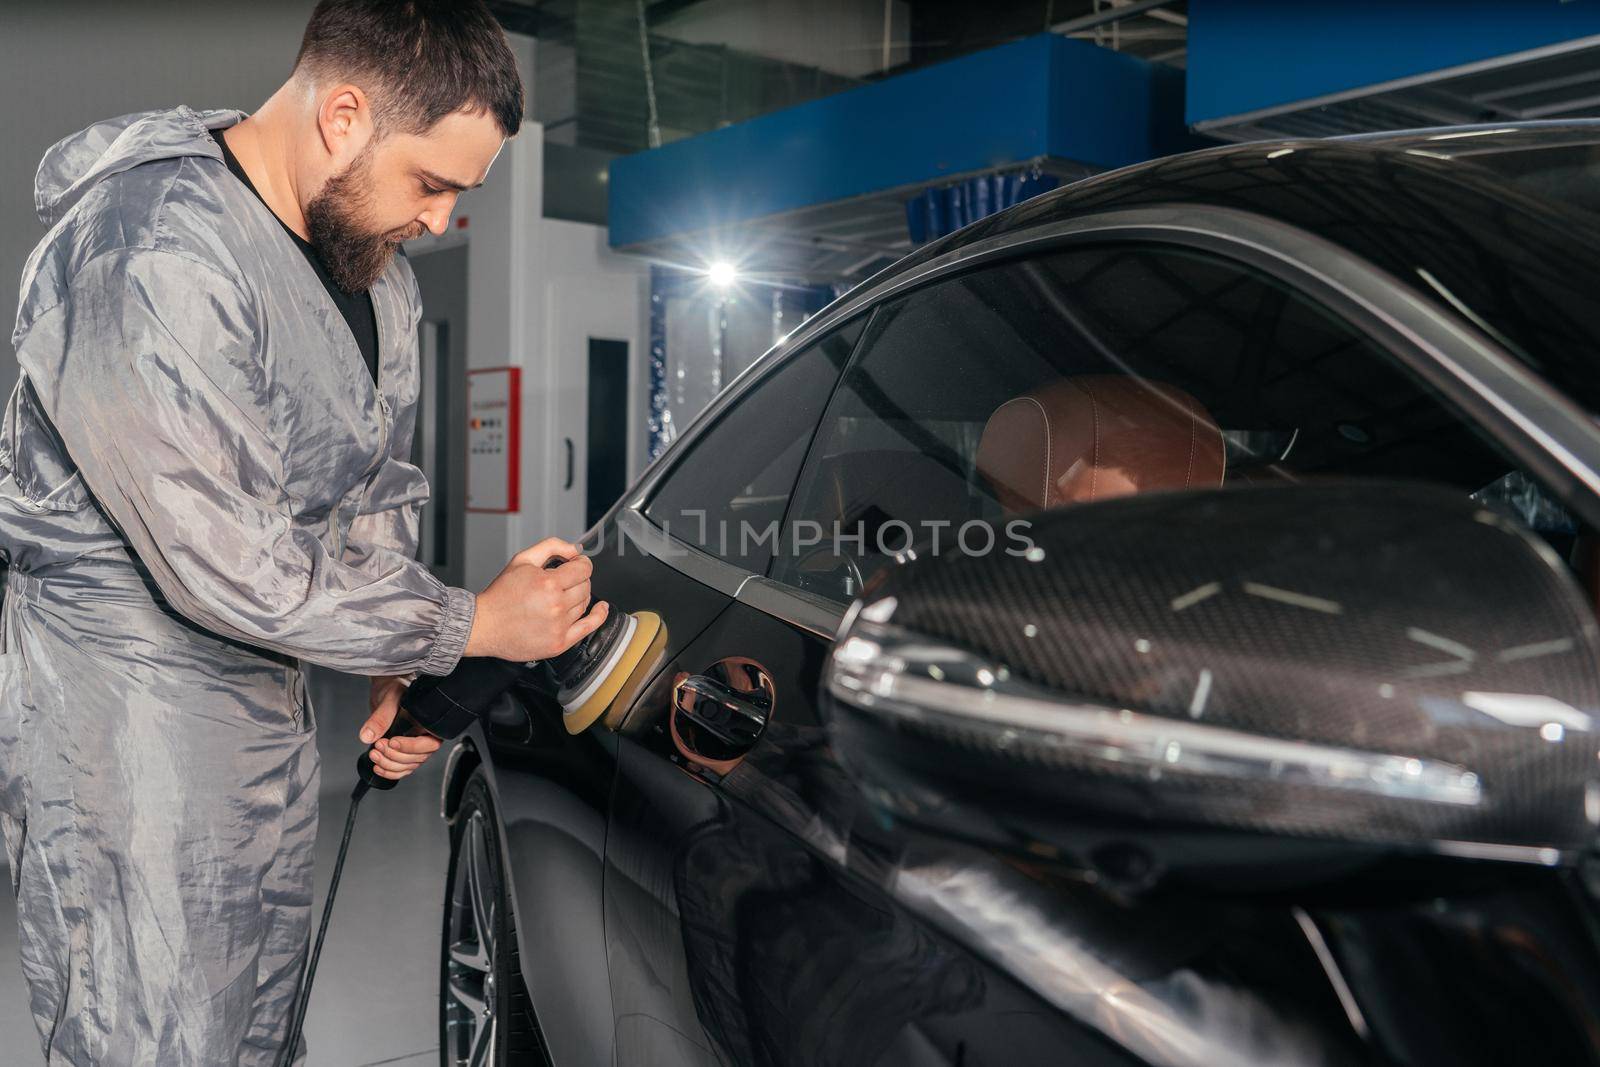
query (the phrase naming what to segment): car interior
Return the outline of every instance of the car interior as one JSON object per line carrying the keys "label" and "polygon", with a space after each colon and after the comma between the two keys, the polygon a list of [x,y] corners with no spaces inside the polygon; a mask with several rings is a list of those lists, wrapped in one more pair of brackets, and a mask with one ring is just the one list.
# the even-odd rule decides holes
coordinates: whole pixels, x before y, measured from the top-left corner
{"label": "car interior", "polygon": [[1116,246],[1062,253],[978,272],[912,294],[878,312],[820,427],[785,523],[789,531],[801,520],[847,536],[773,559],[773,576],[836,599],[849,599],[886,563],[953,543],[956,529],[973,518],[994,521],[1044,508],[1138,492],[1322,478],[1414,479],[1449,485],[1534,528],[1570,559],[1578,527],[1550,496],[1375,343],[1280,283],[1229,261],[1173,248]]}

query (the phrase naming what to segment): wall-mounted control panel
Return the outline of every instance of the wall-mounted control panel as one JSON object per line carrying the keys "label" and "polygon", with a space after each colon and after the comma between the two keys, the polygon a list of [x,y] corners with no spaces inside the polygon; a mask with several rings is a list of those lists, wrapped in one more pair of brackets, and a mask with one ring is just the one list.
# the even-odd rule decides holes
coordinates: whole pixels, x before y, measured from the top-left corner
{"label": "wall-mounted control panel", "polygon": [[520,454],[520,367],[504,367],[468,370],[467,457],[467,510],[474,512],[511,513],[519,510]]}

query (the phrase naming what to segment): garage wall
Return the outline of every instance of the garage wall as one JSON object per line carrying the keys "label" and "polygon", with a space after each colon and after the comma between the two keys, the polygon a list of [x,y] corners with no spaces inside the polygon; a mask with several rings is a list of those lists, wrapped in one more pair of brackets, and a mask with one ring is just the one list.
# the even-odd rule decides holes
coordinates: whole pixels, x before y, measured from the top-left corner
{"label": "garage wall", "polygon": [[0,98],[6,109],[6,143],[0,157],[0,305],[6,326],[0,353],[0,389],[8,396],[18,373],[9,337],[15,318],[18,280],[28,253],[45,232],[32,207],[33,176],[42,153],[59,138],[106,117],[185,103],[197,107],[254,108],[279,86],[291,68],[313,0],[220,0],[204,5],[167,0],[113,3],[96,0],[61,0],[51,3],[5,3],[0,22]]}
{"label": "garage wall", "polygon": [[[0,311],[5,327],[0,333],[0,395],[9,395],[18,371],[9,336],[15,319],[18,280],[29,251],[45,233],[32,207],[33,178],[40,156],[57,140],[96,121],[136,111],[173,106],[256,108],[289,74],[314,0],[213,0],[203,5],[179,0],[28,0],[0,0],[0,102],[6,109],[4,146],[0,153]],[[528,85],[531,77],[531,39],[512,39]]]}
{"label": "garage wall", "polygon": [[541,212],[544,142],[538,125],[530,122],[500,155],[482,187],[461,195],[458,214],[470,218],[467,243],[470,278],[468,368],[520,367],[522,371],[522,445],[519,458],[521,507],[517,514],[467,513],[465,586],[479,589],[494,577],[512,554],[549,536],[577,537],[584,531],[582,493],[565,490],[565,437],[575,441],[574,470],[585,470],[587,338],[626,340],[630,355],[629,403],[634,413],[618,431],[626,434],[629,478],[643,468],[647,446],[647,384],[643,370],[648,334],[648,270],[641,261],[611,253],[602,227],[544,218]]}

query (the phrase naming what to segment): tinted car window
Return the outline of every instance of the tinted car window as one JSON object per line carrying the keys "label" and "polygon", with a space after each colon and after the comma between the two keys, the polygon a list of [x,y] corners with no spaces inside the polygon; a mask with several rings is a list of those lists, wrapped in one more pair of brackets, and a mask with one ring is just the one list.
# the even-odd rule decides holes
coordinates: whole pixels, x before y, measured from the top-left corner
{"label": "tinted car window", "polygon": [[819,418],[863,328],[864,319],[841,327],[795,355],[756,384],[692,445],[688,453],[676,464],[646,508],[646,515],[674,536],[758,573],[765,570],[775,541],[775,533]]}
{"label": "tinted car window", "polygon": [[1066,252],[991,268],[920,290],[881,308],[823,419],[784,526],[785,541],[769,572],[780,581],[845,600],[892,558],[953,548],[981,551],[992,536],[997,550],[1024,543],[1005,534],[1030,511],[1135,492],[1342,477],[1418,479],[1452,486],[1511,513],[1535,514],[1554,537],[1572,534],[1565,512],[1388,355],[1351,326],[1269,276],[1211,255],[1157,246],[1122,245]]}

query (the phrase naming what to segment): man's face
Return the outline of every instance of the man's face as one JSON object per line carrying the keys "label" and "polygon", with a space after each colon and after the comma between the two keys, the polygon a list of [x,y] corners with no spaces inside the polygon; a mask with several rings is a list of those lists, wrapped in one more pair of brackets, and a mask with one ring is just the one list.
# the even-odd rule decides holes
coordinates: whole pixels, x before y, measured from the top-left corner
{"label": "man's face", "polygon": [[454,112],[423,134],[394,133],[369,140],[348,167],[332,176],[304,209],[310,240],[336,283],[348,293],[368,289],[381,275],[401,242],[420,236],[425,230],[439,235],[445,232],[459,192],[481,184],[504,141],[498,126],[488,113]]}

